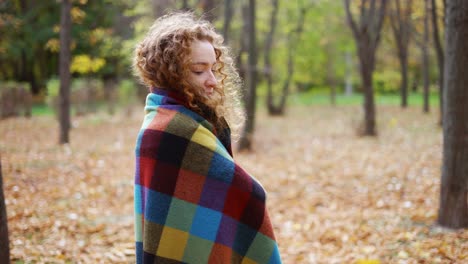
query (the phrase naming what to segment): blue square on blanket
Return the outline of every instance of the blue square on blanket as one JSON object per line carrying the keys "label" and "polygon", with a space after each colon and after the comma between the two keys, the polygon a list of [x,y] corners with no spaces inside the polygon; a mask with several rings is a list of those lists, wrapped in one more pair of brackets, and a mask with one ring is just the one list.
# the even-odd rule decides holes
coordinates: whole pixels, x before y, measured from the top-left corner
{"label": "blue square on blanket", "polygon": [[222,213],[206,208],[202,206],[198,206],[195,215],[192,225],[190,233],[192,234],[211,241],[215,241],[216,235],[219,228],[220,221],[221,219]]}
{"label": "blue square on blanket", "polygon": [[145,213],[144,211],[145,218],[154,223],[164,225],[165,223],[172,197],[149,189],[147,191],[148,198],[142,203],[148,203],[145,206]]}
{"label": "blue square on blanket", "polygon": [[238,228],[236,234],[235,241],[234,239],[233,249],[241,255],[246,255],[247,251],[249,247],[252,243],[257,233],[257,231],[253,229],[248,226],[241,223],[238,223]]}
{"label": "blue square on blanket", "polygon": [[234,163],[221,155],[215,152],[213,156],[210,164],[210,168],[208,172],[208,177],[210,178],[219,180],[229,184],[230,183],[232,182],[233,177],[235,168],[234,167]]}

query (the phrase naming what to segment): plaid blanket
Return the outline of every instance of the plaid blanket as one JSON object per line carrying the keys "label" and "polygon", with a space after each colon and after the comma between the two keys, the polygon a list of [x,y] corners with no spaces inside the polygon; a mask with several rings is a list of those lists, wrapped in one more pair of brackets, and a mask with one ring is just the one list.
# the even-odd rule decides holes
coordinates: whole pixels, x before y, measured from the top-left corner
{"label": "plaid blanket", "polygon": [[136,263],[281,263],[278,248],[265,205],[265,192],[262,186],[233,161],[232,155],[229,130],[217,131],[213,125],[201,116],[187,108],[177,95],[160,90],[155,90],[147,96],[144,121],[137,140],[136,148],[135,205]]}

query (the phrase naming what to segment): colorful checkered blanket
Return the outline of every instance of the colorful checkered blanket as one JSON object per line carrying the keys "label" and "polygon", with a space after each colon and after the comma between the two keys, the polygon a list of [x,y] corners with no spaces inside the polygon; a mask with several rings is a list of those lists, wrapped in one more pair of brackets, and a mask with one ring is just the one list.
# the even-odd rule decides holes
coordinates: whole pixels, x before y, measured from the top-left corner
{"label": "colorful checkered blanket", "polygon": [[217,132],[213,125],[200,115],[188,109],[176,95],[157,89],[147,96],[144,121],[137,140],[136,151],[135,202],[136,263],[281,263],[279,252],[265,204],[265,191],[259,183],[234,162],[231,151],[229,132]]}

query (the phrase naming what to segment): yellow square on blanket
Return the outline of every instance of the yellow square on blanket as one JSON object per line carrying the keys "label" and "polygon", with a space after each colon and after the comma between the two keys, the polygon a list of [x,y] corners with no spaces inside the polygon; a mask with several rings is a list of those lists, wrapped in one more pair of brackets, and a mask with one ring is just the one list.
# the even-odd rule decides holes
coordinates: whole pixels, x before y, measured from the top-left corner
{"label": "yellow square on blanket", "polygon": [[200,125],[199,125],[197,129],[193,135],[191,139],[191,141],[195,142],[213,151],[215,151],[215,150],[217,146],[216,142],[216,138],[209,130],[204,127]]}
{"label": "yellow square on blanket", "polygon": [[171,259],[182,260],[187,242],[189,235],[188,233],[166,226],[165,226],[162,233],[157,255]]}

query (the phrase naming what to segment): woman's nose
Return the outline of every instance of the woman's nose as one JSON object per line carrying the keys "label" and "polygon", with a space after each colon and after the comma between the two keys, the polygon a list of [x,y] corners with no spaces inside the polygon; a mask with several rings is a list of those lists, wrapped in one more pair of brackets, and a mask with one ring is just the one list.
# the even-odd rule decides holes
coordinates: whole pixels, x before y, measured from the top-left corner
{"label": "woman's nose", "polygon": [[206,85],[210,87],[215,86],[216,86],[218,82],[217,81],[216,77],[213,72],[210,71],[209,74],[208,79],[206,81]]}

